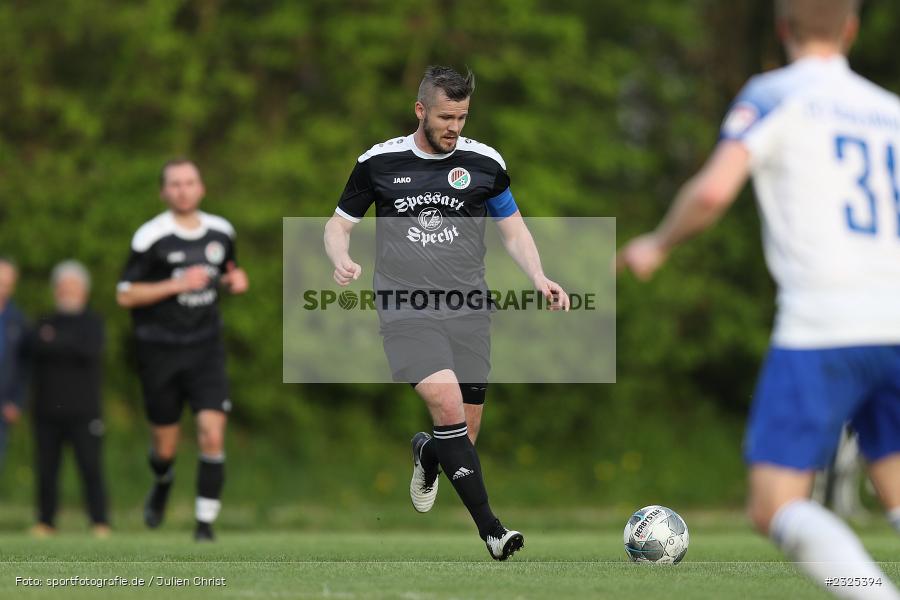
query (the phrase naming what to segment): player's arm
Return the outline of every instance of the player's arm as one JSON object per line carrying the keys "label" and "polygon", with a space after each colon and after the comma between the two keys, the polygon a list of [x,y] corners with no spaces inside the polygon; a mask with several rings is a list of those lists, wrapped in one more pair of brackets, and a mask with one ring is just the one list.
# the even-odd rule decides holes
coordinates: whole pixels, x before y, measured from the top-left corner
{"label": "player's arm", "polygon": [[375,199],[374,193],[369,171],[370,167],[369,161],[361,157],[351,173],[334,214],[326,224],[324,235],[325,250],[334,267],[333,279],[341,286],[347,286],[352,281],[358,279],[362,272],[361,266],[352,260],[349,253],[351,230],[363,217]]}
{"label": "player's arm", "polygon": [[233,260],[226,261],[226,273],[220,277],[220,282],[231,294],[236,295],[246,293],[249,287],[249,279],[245,270],[237,266]]}
{"label": "player's arm", "polygon": [[249,288],[249,279],[246,271],[237,265],[236,246],[235,235],[232,228],[229,239],[226,243],[226,253],[224,258],[225,272],[219,279],[220,285],[233,295],[245,294]]}
{"label": "player's arm", "polygon": [[116,296],[117,303],[124,308],[135,308],[154,304],[181,293],[205,289],[209,283],[209,275],[205,266],[195,265],[184,270],[179,277],[175,277],[155,282],[123,281],[118,284]]}
{"label": "player's arm", "polygon": [[334,266],[333,276],[338,285],[345,286],[352,281],[358,279],[361,274],[361,266],[353,261],[349,255],[350,237],[354,222],[336,213],[330,218],[325,227],[324,240],[326,253]]}
{"label": "player's arm", "polygon": [[496,221],[506,250],[513,259],[531,280],[536,289],[540,291],[558,309],[568,310],[570,305],[569,297],[561,286],[545,276],[536,244],[520,212],[517,210],[510,215]]}
{"label": "player's arm", "polygon": [[[0,397],[0,419],[10,424],[14,424],[18,422],[24,409],[28,385],[31,375],[30,344],[28,334],[21,336],[15,347],[11,349],[14,354],[17,363],[12,371],[13,375],[5,397]],[[28,332],[28,324],[22,315],[14,313],[13,316],[20,331]]]}
{"label": "player's arm", "polygon": [[667,214],[654,231],[637,237],[627,243],[616,255],[616,267],[619,272],[625,269],[632,271],[639,279],[648,280],[664,262],[673,248],[715,224],[734,201],[747,180],[750,168],[750,155],[745,145],[740,141],[726,140],[720,142],[702,169],[679,190]]}

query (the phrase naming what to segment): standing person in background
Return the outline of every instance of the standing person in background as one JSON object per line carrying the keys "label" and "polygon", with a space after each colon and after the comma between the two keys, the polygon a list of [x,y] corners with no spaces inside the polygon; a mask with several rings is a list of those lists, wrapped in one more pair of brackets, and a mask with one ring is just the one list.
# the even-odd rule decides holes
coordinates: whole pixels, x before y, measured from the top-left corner
{"label": "standing person in background", "polygon": [[132,238],[131,252],[117,290],[118,305],[131,309],[137,346],[138,368],[143,390],[146,413],[152,429],[152,445],[149,461],[155,480],[145,503],[144,520],[148,528],[156,528],[162,522],[174,475],[173,467],[180,433],[179,421],[186,402],[195,414],[200,455],[196,478],[195,541],[213,541],[213,526],[221,507],[220,498],[224,483],[224,434],[230,405],[221,320],[218,304],[220,288],[232,294],[242,294],[249,288],[246,273],[235,264],[235,231],[227,220],[198,210],[206,191],[197,165],[186,159],[175,159],[164,164],[160,177],[160,196],[169,209],[141,226]]}
{"label": "standing person in background", "polygon": [[25,318],[12,301],[18,274],[16,266],[10,259],[0,257],[0,468],[2,468],[6,449],[9,426],[18,422],[23,407],[26,375],[21,355],[27,326]]}
{"label": "standing person in background", "polygon": [[33,372],[33,410],[36,450],[38,522],[31,531],[39,538],[54,533],[58,496],[58,477],[63,443],[71,443],[82,480],[88,511],[94,534],[98,537],[108,536],[107,500],[102,467],[102,437],[104,429],[101,414],[102,353],[104,342],[104,327],[101,317],[87,309],[91,279],[85,267],[75,261],[65,261],[54,268],[51,278],[56,308],[55,312],[39,320],[29,340]]}

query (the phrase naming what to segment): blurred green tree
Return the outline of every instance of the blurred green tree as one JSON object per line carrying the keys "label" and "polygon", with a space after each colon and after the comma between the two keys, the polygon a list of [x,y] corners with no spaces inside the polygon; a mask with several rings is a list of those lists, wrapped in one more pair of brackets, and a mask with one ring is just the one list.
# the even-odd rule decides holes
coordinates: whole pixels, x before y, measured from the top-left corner
{"label": "blurred green tree", "polygon": [[[233,444],[272,446],[257,455],[293,464],[304,474],[316,469],[314,457],[366,446],[366,456],[346,455],[353,474],[340,482],[363,497],[373,465],[405,462],[403,439],[426,418],[405,386],[283,385],[280,374],[281,217],[330,215],[356,157],[375,142],[414,130],[413,100],[421,72],[431,62],[472,67],[479,79],[466,134],[496,147],[507,159],[518,203],[526,215],[616,216],[621,240],[654,225],[680,182],[693,171],[715,143],[718,121],[749,75],[781,64],[769,2],[532,0],[385,1],[189,0],[8,2],[0,6],[0,252],[16,257],[24,274],[18,302],[33,316],[50,306],[46,277],[55,261],[74,256],[90,265],[95,277],[94,307],[109,317],[108,404],[114,446],[135,456],[116,464],[123,476],[144,457],[131,448],[143,414],[129,354],[128,315],[114,305],[113,290],[134,229],[162,209],[155,190],[158,166],[173,154],[193,156],[203,168],[210,193],[203,208],[231,219],[238,231],[239,256],[252,278],[251,296],[224,301],[238,431]],[[739,446],[741,424],[770,328],[773,290],[758,247],[758,218],[748,193],[720,226],[674,256],[673,264],[648,286],[624,278],[618,290],[618,384],[603,386],[495,386],[486,416],[485,455],[496,465],[547,464],[547,478],[530,485],[527,501],[558,502],[555,490],[564,483],[574,490],[570,501],[605,503],[655,497],[698,503],[737,502],[742,492]],[[859,71],[891,90],[900,90],[900,67],[885,50],[900,33],[900,4],[881,2],[865,9],[861,40],[850,58]],[[249,475],[252,465],[236,465],[250,483],[275,495],[289,491]],[[324,484],[302,489],[319,498],[348,493]],[[513,496],[512,478],[499,474],[495,494]],[[403,482],[394,482],[385,493],[402,495]]]}

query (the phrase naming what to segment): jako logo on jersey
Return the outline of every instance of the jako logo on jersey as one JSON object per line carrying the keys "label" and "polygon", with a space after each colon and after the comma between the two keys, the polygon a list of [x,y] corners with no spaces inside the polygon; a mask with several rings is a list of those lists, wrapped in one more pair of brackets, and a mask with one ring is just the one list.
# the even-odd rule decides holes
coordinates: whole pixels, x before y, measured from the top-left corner
{"label": "jako logo on jersey", "polygon": [[461,167],[458,167],[451,170],[448,174],[448,183],[454,188],[460,190],[467,188],[471,182],[471,175],[467,170]]}
{"label": "jako logo on jersey", "polygon": [[205,256],[208,261],[213,264],[221,264],[225,256],[225,249],[222,243],[215,241],[210,241],[205,248]]}
{"label": "jako logo on jersey", "polygon": [[394,184],[404,184],[411,183],[411,177],[395,177],[393,181]]}
{"label": "jako logo on jersey", "polygon": [[168,263],[174,263],[183,262],[186,258],[185,252],[181,251],[175,251],[168,254],[166,259]]}
{"label": "jako logo on jersey", "polygon": [[442,224],[443,218],[441,212],[436,208],[426,208],[419,214],[418,219],[419,224],[427,231],[436,231]]}

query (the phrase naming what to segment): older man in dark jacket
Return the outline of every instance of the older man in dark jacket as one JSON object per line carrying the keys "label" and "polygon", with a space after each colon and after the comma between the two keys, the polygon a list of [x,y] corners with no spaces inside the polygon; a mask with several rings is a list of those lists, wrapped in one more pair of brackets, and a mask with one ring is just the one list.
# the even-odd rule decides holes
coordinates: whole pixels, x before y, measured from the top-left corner
{"label": "older man in dark jacket", "polygon": [[33,412],[35,432],[38,493],[38,522],[32,531],[36,536],[42,537],[53,533],[58,499],[58,478],[63,447],[68,444],[72,446],[82,480],[87,507],[94,534],[99,537],[108,536],[107,501],[102,465],[101,377],[104,330],[102,319],[87,308],[90,280],[86,269],[77,261],[66,261],[55,267],[52,278],[56,308],[54,313],[40,319],[35,325],[30,342],[33,376]]}

